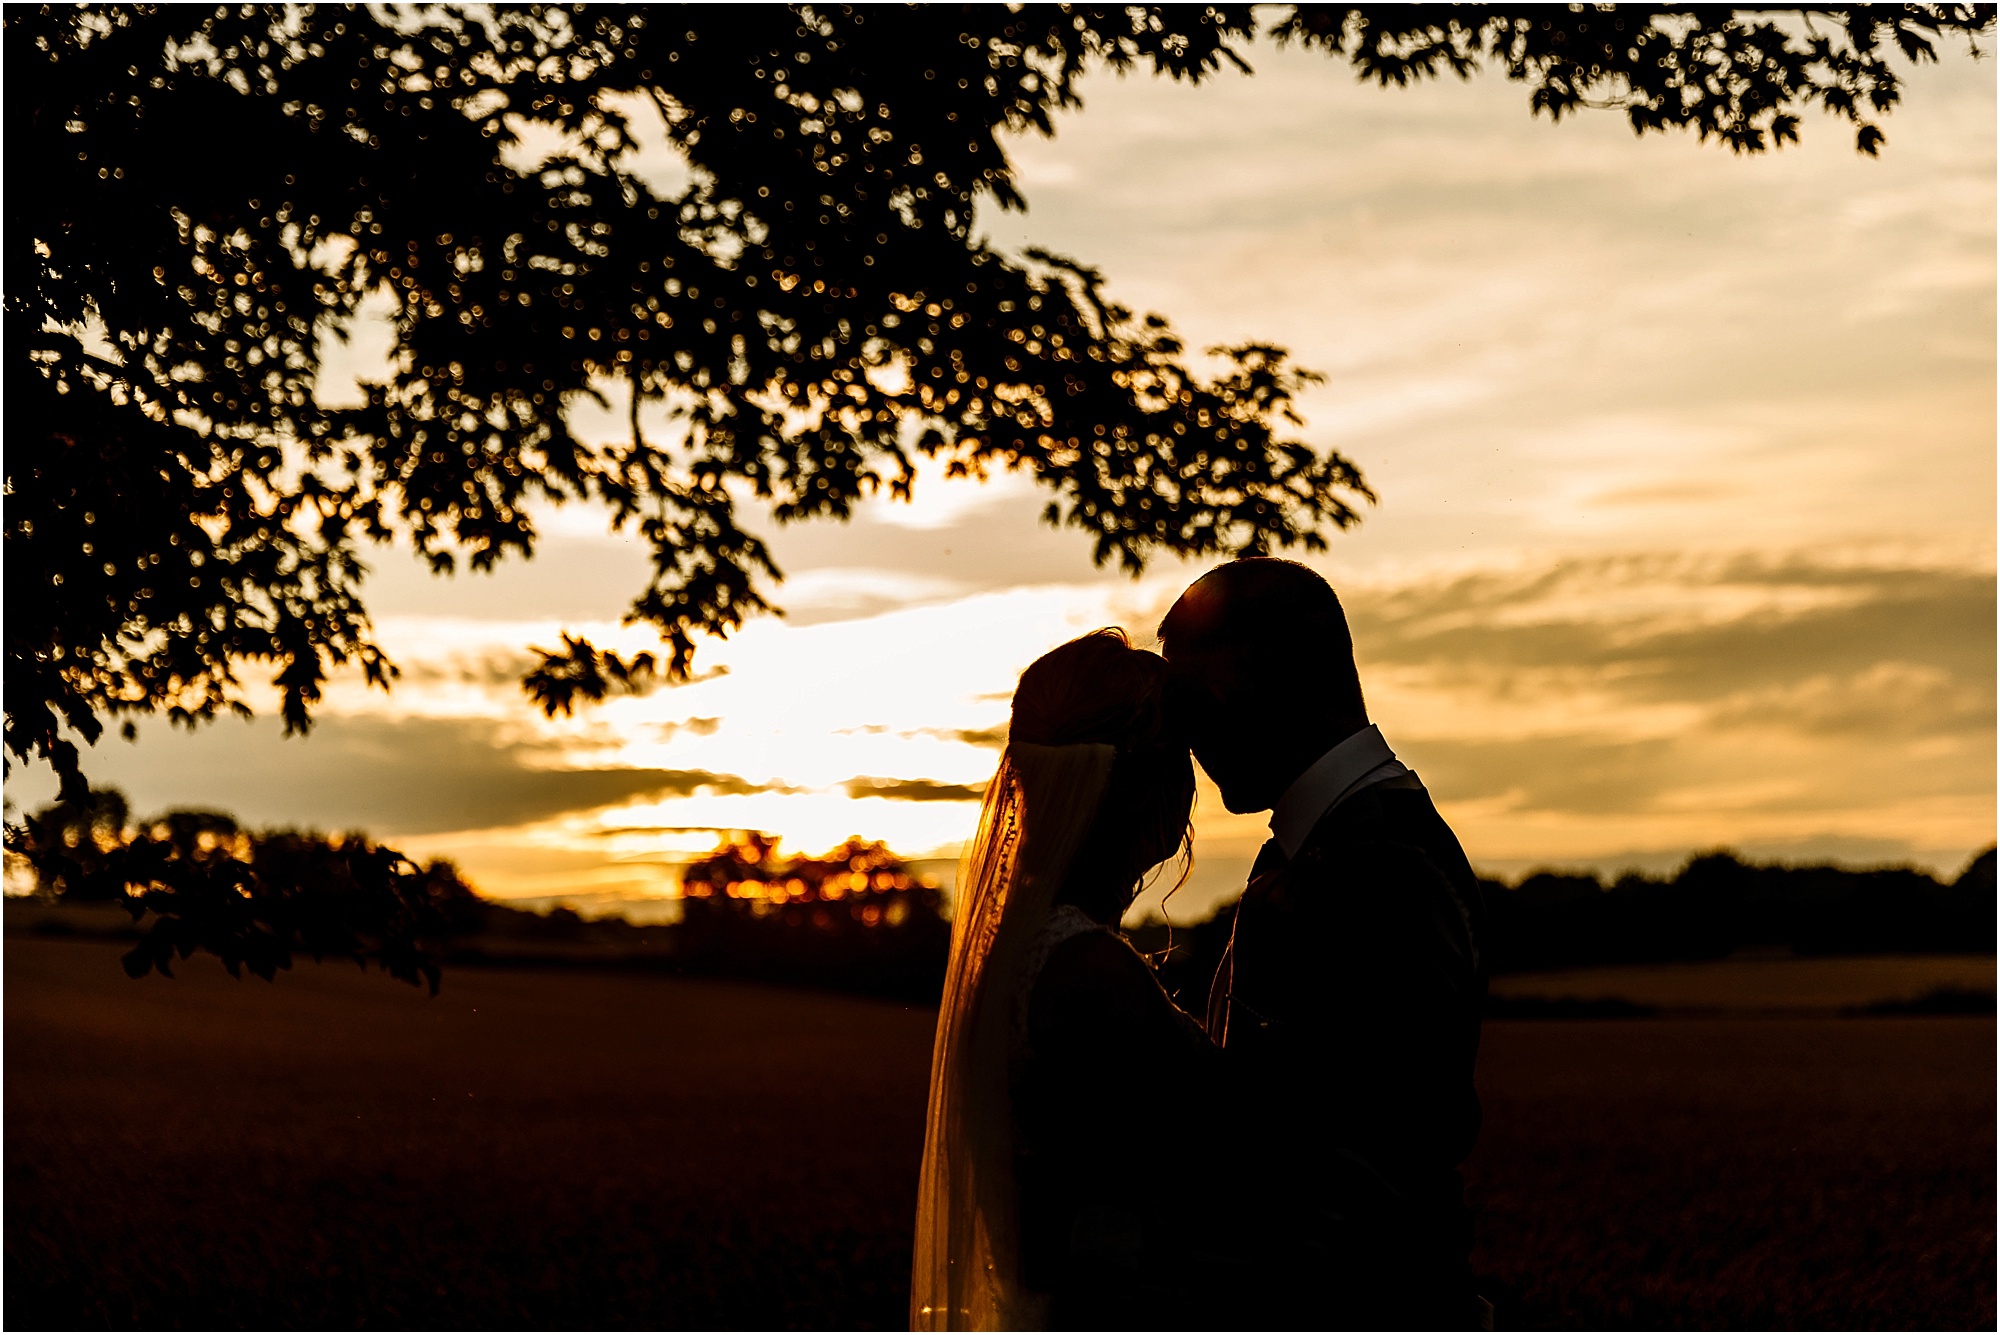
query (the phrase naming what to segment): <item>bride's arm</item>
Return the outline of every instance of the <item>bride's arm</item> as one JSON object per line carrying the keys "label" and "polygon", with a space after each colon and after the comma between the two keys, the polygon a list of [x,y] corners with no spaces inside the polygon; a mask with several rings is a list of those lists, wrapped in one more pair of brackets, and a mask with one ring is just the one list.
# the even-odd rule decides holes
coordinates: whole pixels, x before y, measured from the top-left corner
{"label": "bride's arm", "polygon": [[[1206,1098],[1220,1056],[1166,997],[1143,958],[1109,932],[1086,932],[1054,950],[1029,996],[1029,1055],[1018,1084],[1029,1239],[1049,1289],[1069,1292],[1082,1302],[1119,1304],[1118,1323],[1129,1326],[1180,1322],[1188,1226],[1189,1164],[1219,1130]],[[1163,1304],[1149,1321],[1129,1305]]]}

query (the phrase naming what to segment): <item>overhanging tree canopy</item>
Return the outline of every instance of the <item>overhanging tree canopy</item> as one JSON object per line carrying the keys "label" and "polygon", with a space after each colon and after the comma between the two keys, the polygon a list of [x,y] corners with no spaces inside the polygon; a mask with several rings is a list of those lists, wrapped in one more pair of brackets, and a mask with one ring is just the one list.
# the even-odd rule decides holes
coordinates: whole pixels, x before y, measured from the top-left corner
{"label": "overhanging tree canopy", "polygon": [[[1221,376],[1199,374],[1165,321],[1120,309],[1085,264],[992,251],[972,231],[980,198],[1018,207],[1003,136],[1051,125],[1092,66],[1137,67],[1196,81],[1242,58],[1260,23],[1249,7],[634,8],[576,5],[381,13],[352,7],[45,7],[6,14],[9,209],[6,282],[6,754],[49,759],[73,796],[83,788],[75,745],[114,715],[156,711],[189,723],[241,705],[236,664],[273,661],[288,730],[304,729],[329,670],[349,661],[383,684],[396,670],[371,639],[360,591],[364,543],[407,539],[440,570],[533,553],[529,501],[591,498],[649,542],[655,573],[629,614],[662,633],[668,672],[685,672],[699,634],[724,634],[761,609],[777,568],[736,514],[746,492],[786,521],[843,516],[874,490],[907,491],[915,449],[965,471],[1020,468],[1051,489],[1048,517],[1089,533],[1099,562],[1319,545],[1371,495],[1353,464],[1285,437],[1302,374],[1273,346],[1226,349]],[[1638,133],[1685,126],[1748,153],[1797,138],[1799,108],[1815,103],[1851,122],[1866,153],[1901,89],[1887,53],[1934,58],[1934,39],[1988,27],[1992,6],[1880,6],[1799,11],[1785,24],[1716,7],[1383,6],[1280,9],[1266,31],[1325,51],[1383,85],[1494,63],[1529,86],[1536,111],[1618,106]],[[394,374],[354,409],[316,401],[320,341],[377,292],[394,301]],[[571,640],[527,680],[546,709],[600,694],[636,666]],[[577,440],[564,409],[581,395],[625,397],[631,430],[617,441]],[[650,134],[685,157],[690,183],[655,193],[636,160]],[[667,403],[676,425],[665,437],[641,430],[640,402]],[[550,133],[564,146],[529,164],[522,139]]]}

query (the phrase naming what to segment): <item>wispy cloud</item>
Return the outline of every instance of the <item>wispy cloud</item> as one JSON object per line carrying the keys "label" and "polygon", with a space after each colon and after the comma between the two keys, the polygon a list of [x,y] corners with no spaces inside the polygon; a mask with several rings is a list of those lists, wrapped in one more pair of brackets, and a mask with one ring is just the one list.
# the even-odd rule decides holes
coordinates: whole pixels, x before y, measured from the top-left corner
{"label": "wispy cloud", "polygon": [[657,740],[666,741],[682,734],[703,737],[712,736],[721,728],[723,720],[719,717],[695,717],[684,720],[665,722],[652,725],[652,730]]}
{"label": "wispy cloud", "polygon": [[848,796],[854,798],[886,798],[892,800],[918,802],[968,802],[981,800],[985,785],[953,784],[927,779],[901,779],[858,776],[843,785]]}
{"label": "wispy cloud", "polygon": [[401,673],[398,684],[404,686],[427,686],[448,685],[519,690],[522,677],[540,662],[537,657],[527,652],[490,649],[484,652],[417,659],[406,664],[398,663]]}
{"label": "wispy cloud", "polygon": [[1800,554],[1785,558],[1645,556],[1559,561],[1529,571],[1481,573],[1350,592],[1347,599],[1373,712],[1459,824],[1472,855],[1506,863],[1538,844],[1552,860],[1629,857],[1632,848],[1678,849],[1723,843],[1834,856],[1866,844],[1945,864],[1992,837],[1996,580],[1988,570],[1899,566]]}
{"label": "wispy cloud", "polygon": [[1906,738],[1993,728],[1996,578],[1986,571],[1849,565],[1805,556],[1708,562],[1644,556],[1560,562],[1530,574],[1483,573],[1349,599],[1358,642],[1369,665],[1405,675],[1418,671],[1434,686],[1478,691],[1499,702],[1533,693],[1598,694],[1633,705],[1690,705],[1709,727],[1783,729]]}
{"label": "wispy cloud", "polygon": [[925,728],[913,730],[906,735],[912,736],[930,736],[974,746],[998,749],[1006,746],[1009,730],[1008,725],[1003,723],[989,728],[969,729]]}
{"label": "wispy cloud", "polygon": [[307,739],[281,740],[275,719],[222,723],[191,733],[155,730],[141,747],[107,743],[92,759],[94,781],[123,787],[141,810],[197,803],[226,808],[251,824],[302,822],[325,828],[363,828],[383,836],[520,825],[620,803],[703,793],[730,795],[783,791],[783,787],[704,769],[626,767],[560,768],[558,743],[510,739],[488,719],[322,717]]}
{"label": "wispy cloud", "polygon": [[[885,724],[869,724],[836,730],[841,734],[878,736],[892,733],[903,738],[925,737],[957,742],[972,746],[998,749],[1005,746],[1009,730],[1008,724],[1004,723],[986,728],[958,728],[926,727],[897,729]],[[1011,699],[1011,693],[1003,693],[999,698]]]}

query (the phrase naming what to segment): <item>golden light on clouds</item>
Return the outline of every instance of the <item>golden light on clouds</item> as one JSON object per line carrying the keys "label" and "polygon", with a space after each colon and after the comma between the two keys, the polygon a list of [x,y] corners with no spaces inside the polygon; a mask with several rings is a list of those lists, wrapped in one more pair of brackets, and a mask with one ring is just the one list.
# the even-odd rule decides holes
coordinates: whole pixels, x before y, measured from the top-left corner
{"label": "golden light on clouds", "polygon": [[[1383,501],[1317,559],[1349,604],[1373,716],[1433,790],[1478,865],[1512,874],[1537,864],[1670,867],[1692,850],[1727,844],[1757,855],[1956,865],[1994,837],[1994,89],[1990,69],[1958,55],[1911,73],[1881,160],[1861,159],[1837,125],[1806,123],[1804,145],[1752,160],[1678,136],[1636,141],[1616,117],[1531,121],[1522,89],[1492,78],[1381,92],[1307,53],[1259,50],[1257,76],[1201,87],[1097,76],[1055,138],[1014,144],[1031,213],[981,217],[1001,245],[1039,244],[1103,268],[1118,301],[1173,315],[1191,347],[1270,338],[1329,378],[1303,400],[1307,439],[1356,459]],[[1039,495],[1020,479],[950,483],[927,467],[909,507],[870,501],[849,525],[771,530],[787,613],[702,650],[698,680],[548,722],[518,692],[528,650],[571,630],[627,651],[653,647],[617,619],[645,578],[645,553],[584,509],[549,514],[535,563],[441,582],[387,551],[370,586],[380,636],[406,674],[391,696],[338,681],[312,739],[282,743],[272,719],[100,744],[90,772],[129,791],[138,809],[215,805],[253,822],[364,828],[415,853],[454,855],[487,892],[600,909],[659,901],[677,861],[712,847],[715,829],[758,828],[817,853],[856,833],[913,856],[948,857],[971,828],[1015,675],[1049,646],[1102,624],[1124,624],[1142,644],[1194,569],[1163,565],[1138,582],[1090,567],[1085,539],[1038,525]],[[1194,877],[1174,911],[1195,917],[1234,890],[1264,831],[1258,817],[1230,817],[1203,786]],[[625,431],[617,402],[575,414],[584,433]],[[48,796],[46,775],[17,769],[8,797],[27,806]],[[367,368],[367,330],[328,379]]]}

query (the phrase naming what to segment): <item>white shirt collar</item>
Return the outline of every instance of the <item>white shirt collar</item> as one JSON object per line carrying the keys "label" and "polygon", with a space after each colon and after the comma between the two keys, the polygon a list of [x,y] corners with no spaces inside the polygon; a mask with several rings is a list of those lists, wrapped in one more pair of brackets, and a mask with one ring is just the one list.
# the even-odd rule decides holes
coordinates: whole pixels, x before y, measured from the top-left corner
{"label": "white shirt collar", "polygon": [[1292,783],[1273,808],[1269,826],[1288,859],[1296,856],[1308,835],[1325,814],[1365,786],[1410,772],[1398,761],[1377,726],[1369,725],[1334,746]]}

